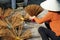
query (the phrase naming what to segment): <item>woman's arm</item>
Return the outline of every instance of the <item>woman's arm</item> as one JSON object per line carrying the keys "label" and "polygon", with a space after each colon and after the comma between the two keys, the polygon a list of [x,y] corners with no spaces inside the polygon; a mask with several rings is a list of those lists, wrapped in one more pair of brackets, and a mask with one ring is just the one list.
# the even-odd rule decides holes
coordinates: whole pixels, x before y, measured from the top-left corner
{"label": "woman's arm", "polygon": [[47,21],[51,20],[52,16],[52,14],[51,13],[47,13],[47,15],[46,15],[42,18],[40,18],[34,17],[35,22],[40,24]]}

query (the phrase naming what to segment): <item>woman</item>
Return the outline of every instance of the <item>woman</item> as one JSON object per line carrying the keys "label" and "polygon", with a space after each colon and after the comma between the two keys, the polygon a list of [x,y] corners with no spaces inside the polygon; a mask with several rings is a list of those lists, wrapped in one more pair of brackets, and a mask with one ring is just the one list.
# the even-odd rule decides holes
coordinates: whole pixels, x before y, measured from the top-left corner
{"label": "woman", "polygon": [[38,30],[38,32],[41,34],[42,40],[49,40],[49,36],[52,40],[60,40],[60,1],[58,0],[48,0],[44,1],[42,4],[41,2],[41,7],[44,9],[48,10],[48,13],[42,18],[37,18],[36,16],[32,16],[32,18],[30,15],[29,19],[34,20],[35,20],[35,22],[40,24],[46,22],[48,22],[51,29],[52,30],[46,29],[48,28],[40,27]]}

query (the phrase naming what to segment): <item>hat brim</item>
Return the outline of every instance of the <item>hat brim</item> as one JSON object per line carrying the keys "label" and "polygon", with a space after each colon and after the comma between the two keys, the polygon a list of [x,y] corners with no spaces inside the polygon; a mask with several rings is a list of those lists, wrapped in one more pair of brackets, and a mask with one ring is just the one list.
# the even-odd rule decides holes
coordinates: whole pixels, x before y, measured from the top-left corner
{"label": "hat brim", "polygon": [[41,3],[40,6],[44,9],[52,11],[60,11],[60,4],[56,2],[53,2],[45,1]]}

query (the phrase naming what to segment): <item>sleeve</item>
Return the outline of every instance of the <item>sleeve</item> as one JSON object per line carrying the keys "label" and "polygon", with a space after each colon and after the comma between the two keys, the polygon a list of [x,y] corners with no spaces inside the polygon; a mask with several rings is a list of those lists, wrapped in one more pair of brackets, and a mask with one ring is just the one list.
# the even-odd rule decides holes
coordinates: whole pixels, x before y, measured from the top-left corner
{"label": "sleeve", "polygon": [[51,20],[52,16],[52,14],[51,13],[47,13],[43,18],[38,18],[36,17],[34,18],[35,22],[40,24],[47,21]]}

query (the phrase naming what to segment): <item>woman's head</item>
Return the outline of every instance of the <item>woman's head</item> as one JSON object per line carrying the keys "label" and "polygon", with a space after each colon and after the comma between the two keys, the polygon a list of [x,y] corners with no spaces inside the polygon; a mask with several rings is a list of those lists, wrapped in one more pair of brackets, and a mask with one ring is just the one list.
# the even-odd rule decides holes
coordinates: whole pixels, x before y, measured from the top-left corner
{"label": "woman's head", "polygon": [[47,0],[43,2],[42,1],[41,6],[42,8],[47,10],[54,11],[60,11],[60,1],[58,0]]}

